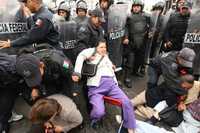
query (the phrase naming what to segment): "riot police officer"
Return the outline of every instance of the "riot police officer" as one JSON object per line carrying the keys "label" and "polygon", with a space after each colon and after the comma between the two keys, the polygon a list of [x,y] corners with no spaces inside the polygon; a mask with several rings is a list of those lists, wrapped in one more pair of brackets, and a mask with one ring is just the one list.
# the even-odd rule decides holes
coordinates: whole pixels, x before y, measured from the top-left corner
{"label": "riot police officer", "polygon": [[104,37],[105,38],[107,42],[107,46],[109,54],[109,57],[115,66],[116,67],[115,72],[116,76],[118,80],[119,86],[121,83],[120,78],[121,80],[122,64],[122,57],[123,49],[122,40],[124,36],[125,30],[125,26],[127,14],[128,5],[126,4],[114,4],[114,1],[112,0],[99,0],[99,5],[101,9],[102,9],[104,13],[104,17],[106,21],[103,24],[102,22],[102,26],[105,32]]}
{"label": "riot police officer", "polygon": [[99,0],[99,5],[102,10],[103,10],[104,14],[105,21],[106,22],[102,23],[102,26],[105,32],[105,38],[107,38],[107,36],[108,30],[107,32],[108,28],[108,11],[109,7],[115,2],[112,0]]}
{"label": "riot police officer", "polygon": [[18,56],[13,55],[9,55],[0,53],[0,71],[1,75],[0,80],[0,132],[2,133],[3,131],[7,133],[9,132],[9,126],[8,121],[11,115],[11,112],[14,105],[14,102],[17,96],[19,89],[23,88],[26,89],[30,88],[30,92],[32,92],[27,95],[31,95],[32,99],[35,99],[37,95],[37,86],[39,86],[41,82],[42,78],[41,77],[41,72],[39,68],[41,64],[40,65],[40,60],[36,57],[30,54]]}
{"label": "riot police officer", "polygon": [[103,11],[101,9],[97,8],[89,12],[90,17],[86,26],[82,26],[77,32],[77,42],[76,51],[76,55],[78,55],[83,49],[91,47],[94,47],[97,42],[100,39],[98,38],[103,38],[104,32],[101,26],[102,22],[104,22],[105,21]]}
{"label": "riot police officer", "polygon": [[[55,26],[52,20],[53,16],[53,15],[47,8],[42,5],[42,0],[23,0],[23,1],[25,5],[30,11],[29,13],[27,12],[26,16],[30,18],[27,19],[32,19],[32,20],[28,22],[31,22],[31,26],[30,28],[25,35],[15,40],[11,41],[10,40],[6,41],[1,41],[0,44],[0,48],[5,48],[21,46],[30,45],[34,43],[40,44],[43,43],[47,43],[53,46],[57,45],[59,35]],[[31,16],[31,13],[34,13],[34,16]]]}
{"label": "riot police officer", "polygon": [[[34,51],[34,52],[29,49],[23,49],[20,51],[20,55],[25,55],[28,53],[34,53],[31,55],[33,55],[39,59],[40,63],[39,69],[41,70],[41,81],[39,85],[37,85],[37,91],[38,95],[36,96],[45,96],[45,97],[56,93],[60,93],[64,94],[68,96],[72,96],[71,93],[74,93],[71,90],[73,87],[71,79],[71,75],[73,71],[73,66],[70,60],[60,51],[54,49],[45,45],[40,45],[38,48],[38,45]],[[27,91],[29,95],[29,91],[31,90],[27,90],[25,91],[23,90],[22,92],[25,99],[29,102],[31,102],[27,100],[31,99],[30,98],[28,94],[27,96]]]}
{"label": "riot police officer", "polygon": [[86,25],[88,21],[88,17],[86,16],[87,12],[87,7],[88,9],[86,1],[82,0],[81,0],[79,1],[78,1],[76,5],[76,9],[77,17],[74,18],[76,19],[74,19],[77,24],[80,25]]}
{"label": "riot police officer", "polygon": [[133,87],[132,86],[132,81],[131,74],[134,73],[138,76],[142,77],[143,75],[144,77],[144,65],[145,45],[145,41],[148,37],[148,33],[152,24],[151,21],[150,16],[143,12],[144,5],[142,1],[140,0],[134,0],[132,6],[131,10],[131,14],[127,19],[126,25],[127,33],[128,33],[123,43],[125,44],[125,52],[127,60],[125,63],[125,85],[129,88]]}
{"label": "riot police officer", "polygon": [[152,18],[154,27],[153,25],[154,29],[155,28],[153,32],[153,36],[150,40],[152,41],[149,43],[152,43],[150,54],[150,58],[157,56],[159,54],[160,48],[161,43],[163,34],[163,24],[164,16],[162,14],[164,9],[165,3],[163,2],[159,2],[155,4],[152,8],[152,16],[151,14]]}
{"label": "riot police officer", "polygon": [[71,20],[70,19],[70,16],[71,8],[69,4],[69,2],[64,2],[64,1],[60,3],[57,11],[57,14],[54,15],[54,20],[58,22],[67,21]]}
{"label": "riot police officer", "polygon": [[175,13],[171,15],[167,24],[167,26],[165,30],[164,41],[165,42],[163,48],[164,51],[169,51],[174,50],[178,51],[182,49],[182,45],[184,38],[184,36],[186,32],[188,24],[188,22],[190,15],[190,11],[191,7],[189,2],[185,2],[180,8],[180,11]]}
{"label": "riot police officer", "polygon": [[58,30],[60,34],[59,39],[59,44],[57,48],[63,51],[64,54],[74,63],[76,58],[75,55],[75,51],[74,51],[77,40],[77,24],[74,20],[69,17],[71,17],[70,13],[71,7],[69,4],[69,2],[61,2],[58,8],[57,14],[54,15],[54,21],[56,21],[58,25]]}

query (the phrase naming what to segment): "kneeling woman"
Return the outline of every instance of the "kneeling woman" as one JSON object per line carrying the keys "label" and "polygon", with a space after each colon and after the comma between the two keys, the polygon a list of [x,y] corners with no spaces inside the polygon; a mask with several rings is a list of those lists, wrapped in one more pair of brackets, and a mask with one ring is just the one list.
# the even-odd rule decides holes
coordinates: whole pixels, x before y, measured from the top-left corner
{"label": "kneeling woman", "polygon": [[97,70],[96,75],[92,77],[88,77],[87,81],[88,91],[88,95],[91,106],[92,104],[92,109],[90,115],[92,121],[94,122],[100,120],[105,114],[105,108],[104,103],[103,96],[110,96],[110,97],[118,99],[122,101],[123,114],[124,122],[124,127],[127,128],[129,133],[133,133],[136,126],[135,118],[134,114],[133,107],[129,99],[119,87],[114,73],[114,67],[110,59],[109,59],[106,47],[106,41],[104,40],[100,40],[95,48],[89,48],[82,51],[78,56],[76,61],[74,73],[72,77],[73,81],[78,82],[81,77],[81,73],[84,60],[88,59],[90,63],[97,64],[99,63]]}

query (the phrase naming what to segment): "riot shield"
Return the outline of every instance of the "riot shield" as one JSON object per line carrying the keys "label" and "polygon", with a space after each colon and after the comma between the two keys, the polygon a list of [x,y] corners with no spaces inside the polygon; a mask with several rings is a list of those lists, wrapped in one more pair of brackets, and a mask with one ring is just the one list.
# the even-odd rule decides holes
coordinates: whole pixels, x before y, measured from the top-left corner
{"label": "riot shield", "polygon": [[196,55],[196,56],[193,63],[193,75],[197,76],[197,78],[200,74],[200,22],[199,24],[200,20],[200,0],[193,0],[193,5],[190,18],[188,25],[188,27],[187,31],[185,35],[184,42],[183,46],[192,48],[195,51]]}
{"label": "riot shield", "polygon": [[[12,40],[16,39],[26,33],[27,29],[27,26],[25,17],[23,16],[23,12],[21,8],[20,9],[22,3],[18,2],[18,0],[0,0],[0,40],[8,40],[8,39]],[[8,50],[9,49],[4,49],[0,51],[7,52],[13,54],[14,54],[16,49],[15,48],[11,48]]]}
{"label": "riot shield", "polygon": [[188,25],[187,31],[185,35],[184,41],[184,45],[193,45],[200,44],[200,22],[199,24],[200,18],[200,0],[193,0],[193,7],[191,13],[190,19]]}
{"label": "riot shield", "polygon": [[27,26],[22,12],[22,9],[20,8],[22,3],[21,3],[16,0],[0,0],[0,34],[0,40],[15,39],[19,36],[19,34],[25,33],[27,30]]}
{"label": "riot shield", "polygon": [[122,38],[124,37],[125,33],[125,25],[127,17],[128,9],[128,4],[115,4],[111,5],[108,11],[108,37],[108,51],[111,59],[113,63],[114,64],[115,64],[117,68],[120,68],[122,64],[122,49],[123,51],[122,42]]}
{"label": "riot shield", "polygon": [[59,23],[60,40],[59,44],[59,48],[61,48],[66,56],[69,58],[70,58],[70,60],[74,61],[75,56],[73,51],[75,47],[77,40],[77,24],[73,21],[69,21],[67,22],[63,22]]}

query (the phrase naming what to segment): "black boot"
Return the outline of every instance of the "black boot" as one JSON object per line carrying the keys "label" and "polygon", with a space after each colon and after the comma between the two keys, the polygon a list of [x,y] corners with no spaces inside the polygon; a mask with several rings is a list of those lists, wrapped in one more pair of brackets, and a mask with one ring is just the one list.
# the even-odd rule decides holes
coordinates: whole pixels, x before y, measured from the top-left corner
{"label": "black boot", "polygon": [[153,116],[149,119],[147,120],[146,121],[146,122],[152,125],[155,125],[159,120]]}
{"label": "black boot", "polygon": [[143,75],[147,74],[146,73],[146,67],[144,65],[140,67],[140,73]]}
{"label": "black boot", "polygon": [[124,83],[126,87],[131,88],[132,88],[132,80],[127,78],[128,79],[125,79]]}
{"label": "black boot", "polygon": [[102,127],[103,127],[102,121],[100,120],[92,120],[90,124],[91,127],[96,130]]}
{"label": "black boot", "polygon": [[125,73],[125,77],[124,82],[125,86],[129,88],[132,88],[132,83],[131,72],[130,74],[127,70]]}
{"label": "black boot", "polygon": [[145,75],[145,68],[141,67],[139,67],[135,73],[136,76],[139,77],[144,77]]}

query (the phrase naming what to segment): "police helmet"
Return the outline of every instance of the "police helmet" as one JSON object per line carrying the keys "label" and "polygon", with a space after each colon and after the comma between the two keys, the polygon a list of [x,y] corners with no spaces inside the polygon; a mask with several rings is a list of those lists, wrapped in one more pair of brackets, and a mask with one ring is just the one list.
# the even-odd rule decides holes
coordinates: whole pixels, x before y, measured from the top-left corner
{"label": "police helmet", "polygon": [[165,6],[165,3],[161,1],[159,2],[157,2],[152,8],[152,10],[160,9],[163,10]]}
{"label": "police helmet", "polygon": [[183,2],[185,3],[181,5],[181,8],[185,7],[188,8],[192,8],[192,3],[187,1],[185,2]]}
{"label": "police helmet", "polygon": [[87,3],[83,0],[81,0],[77,2],[76,7],[78,9],[82,9],[87,10],[88,6],[87,8]]}
{"label": "police helmet", "polygon": [[187,0],[177,0],[176,3],[176,10],[179,10],[180,6]]}
{"label": "police helmet", "polygon": [[63,10],[69,12],[70,12],[71,8],[70,4],[68,3],[70,2],[61,2],[58,8],[58,13],[59,11],[59,10]]}
{"label": "police helmet", "polygon": [[132,7],[137,5],[141,6],[142,11],[144,7],[144,2],[141,0],[133,0]]}
{"label": "police helmet", "polygon": [[143,10],[144,7],[144,2],[141,0],[133,0],[132,6],[138,5],[142,7]]}

